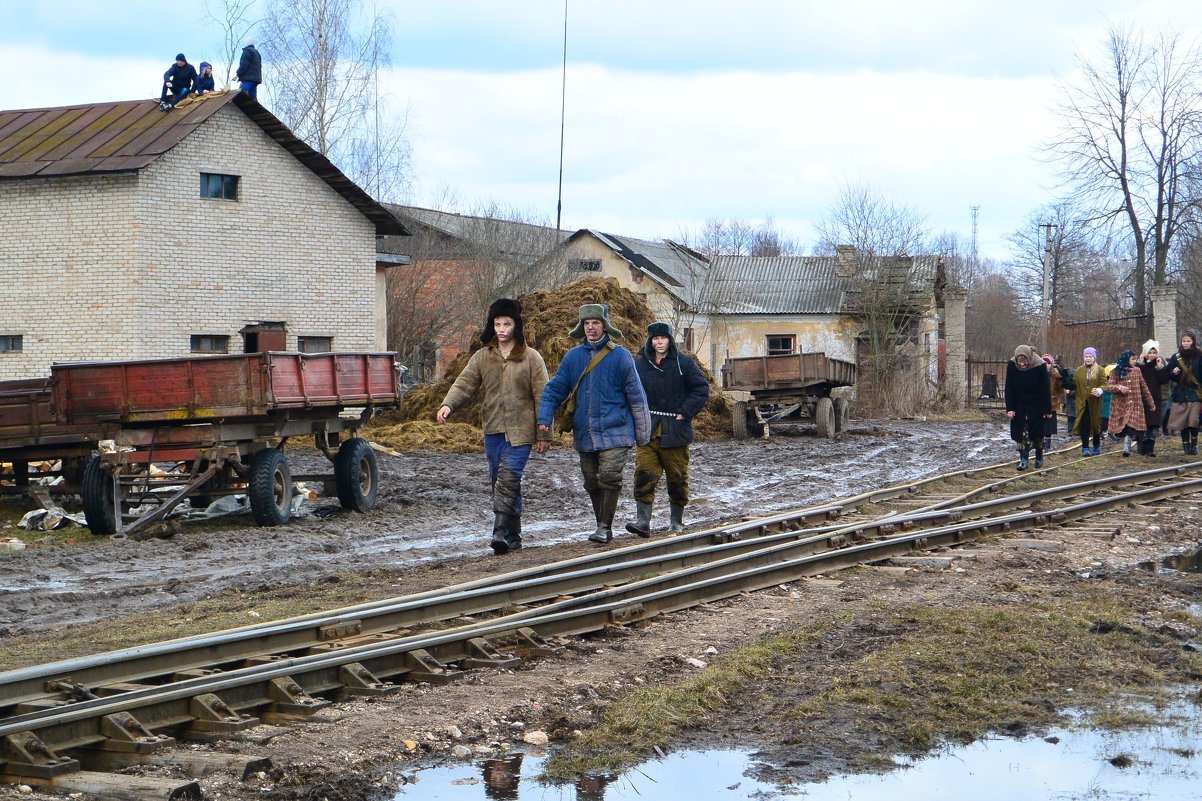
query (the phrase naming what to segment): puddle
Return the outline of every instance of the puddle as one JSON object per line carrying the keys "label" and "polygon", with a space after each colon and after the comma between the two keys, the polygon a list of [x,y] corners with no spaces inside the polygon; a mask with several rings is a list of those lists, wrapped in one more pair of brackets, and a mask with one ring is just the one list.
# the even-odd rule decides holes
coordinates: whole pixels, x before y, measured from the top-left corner
{"label": "puddle", "polygon": [[977,801],[1083,801],[1087,799],[1137,799],[1144,801],[1175,801],[1198,798],[1202,779],[1202,708],[1184,701],[1159,714],[1172,724],[1142,730],[1118,732],[1053,730],[1042,738],[984,740],[965,747],[949,748],[925,759],[898,761],[899,769],[880,775],[839,776],[817,783],[780,785],[751,778],[769,768],[748,752],[736,750],[684,751],[646,763],[621,775],[585,778],[574,785],[545,785],[538,782],[545,756],[530,754],[418,771],[392,801],[445,799],[455,801],[510,799],[514,801],[702,801],[709,799],[837,799],[849,801],[926,801],[970,799]]}
{"label": "puddle", "polygon": [[1202,548],[1196,550],[1168,556],[1158,561],[1149,561],[1140,563],[1139,568],[1151,573],[1170,573],[1174,572],[1202,574]]}

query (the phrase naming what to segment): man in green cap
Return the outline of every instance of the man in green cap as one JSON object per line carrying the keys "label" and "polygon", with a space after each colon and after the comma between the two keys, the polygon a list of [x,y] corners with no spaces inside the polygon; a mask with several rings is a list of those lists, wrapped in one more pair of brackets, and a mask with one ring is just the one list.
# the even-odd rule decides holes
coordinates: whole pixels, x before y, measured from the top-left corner
{"label": "man in green cap", "polygon": [[572,395],[571,414],[575,447],[578,451],[585,487],[591,499],[597,528],[587,539],[604,545],[612,541],[612,524],[622,486],[622,477],[631,447],[648,443],[651,429],[648,403],[630,352],[612,342],[623,335],[610,322],[608,305],[586,304],[580,307],[578,324],[571,333],[572,338],[585,340],[565,354],[556,372],[544,389],[538,408],[539,431],[549,432],[557,408]]}

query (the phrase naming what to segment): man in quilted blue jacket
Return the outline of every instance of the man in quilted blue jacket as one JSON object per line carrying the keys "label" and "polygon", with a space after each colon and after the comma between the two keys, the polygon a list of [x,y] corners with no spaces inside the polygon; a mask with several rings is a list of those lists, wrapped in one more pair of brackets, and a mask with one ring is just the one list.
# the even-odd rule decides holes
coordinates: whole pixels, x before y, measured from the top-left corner
{"label": "man in quilted blue jacket", "polygon": [[584,341],[566,353],[553,377],[545,386],[538,408],[538,426],[541,431],[550,431],[556,409],[567,400],[585,487],[591,498],[597,528],[587,539],[604,545],[612,541],[612,524],[622,487],[622,477],[632,446],[647,444],[651,431],[648,402],[630,352],[613,341],[623,336],[610,322],[608,305],[586,304],[580,307],[579,321],[570,336]]}

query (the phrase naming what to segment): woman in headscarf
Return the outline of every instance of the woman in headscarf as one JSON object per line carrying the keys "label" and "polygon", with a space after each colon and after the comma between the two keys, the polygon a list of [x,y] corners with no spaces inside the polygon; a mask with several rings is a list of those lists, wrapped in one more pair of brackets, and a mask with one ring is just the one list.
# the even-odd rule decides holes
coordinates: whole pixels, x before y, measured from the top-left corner
{"label": "woman in headscarf", "polygon": [[1186,332],[1181,336],[1179,350],[1170,358],[1167,366],[1172,384],[1169,429],[1180,433],[1185,455],[1197,455],[1197,446],[1202,393],[1202,354],[1197,345],[1197,340],[1193,332]]}
{"label": "woman in headscarf", "polygon": [[1169,383],[1169,373],[1166,362],[1159,354],[1159,342],[1150,339],[1144,343],[1137,365],[1156,405],[1156,409],[1146,415],[1146,428],[1144,436],[1140,443],[1140,454],[1150,457],[1155,457],[1154,447],[1156,438],[1163,424],[1163,407],[1164,389]]}
{"label": "woman in headscarf", "polygon": [[1097,363],[1097,351],[1090,346],[1083,350],[1083,364],[1076,369],[1073,374],[1074,394],[1076,398],[1076,417],[1072,431],[1080,436],[1083,456],[1096,455],[1100,454],[1100,444],[1102,401],[1103,390],[1106,380],[1102,366]]}
{"label": "woman in headscarf", "polygon": [[1030,449],[1034,443],[1036,454],[1035,468],[1043,467],[1043,450],[1046,422],[1051,413],[1051,403],[1049,377],[1046,363],[1029,346],[1020,345],[1015,350],[1013,359],[1007,364],[1005,391],[1005,402],[1010,425],[1010,437],[1017,443],[1020,457],[1017,470],[1028,470]]}
{"label": "woman in headscarf", "polygon": [[1136,355],[1132,350],[1125,350],[1119,357],[1107,381],[1107,388],[1112,396],[1108,431],[1114,437],[1123,439],[1123,457],[1130,457],[1132,439],[1142,441],[1146,426],[1146,415],[1156,409],[1156,404],[1143,378],[1142,372],[1135,363]]}

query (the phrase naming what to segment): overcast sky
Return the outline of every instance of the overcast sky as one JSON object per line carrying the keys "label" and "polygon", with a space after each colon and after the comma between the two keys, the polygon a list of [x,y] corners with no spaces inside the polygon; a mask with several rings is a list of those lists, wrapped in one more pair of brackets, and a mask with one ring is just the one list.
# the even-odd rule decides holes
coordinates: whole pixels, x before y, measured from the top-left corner
{"label": "overcast sky", "polygon": [[[932,229],[971,238],[971,206],[979,206],[979,247],[982,257],[1007,258],[1005,236],[1057,193],[1055,173],[1041,157],[1056,125],[1057,80],[1072,78],[1077,52],[1097,52],[1109,24],[1137,20],[1146,28],[1179,31],[1191,39],[1202,31],[1202,3],[1154,0],[871,1],[751,0],[569,0],[563,224],[652,239],[695,233],[707,218],[773,219],[782,232],[808,249],[816,239],[813,227],[845,183],[865,183],[926,216]],[[391,108],[408,109],[415,181],[410,203],[430,206],[450,193],[464,205],[492,201],[554,222],[558,179],[564,0],[377,0],[395,20],[393,66],[380,83]],[[0,0],[1,109],[13,109],[158,96],[158,78],[181,49],[192,63],[219,61],[220,31],[203,17],[203,1],[184,5],[134,0],[33,2]],[[267,63],[265,81],[287,80]]]}

